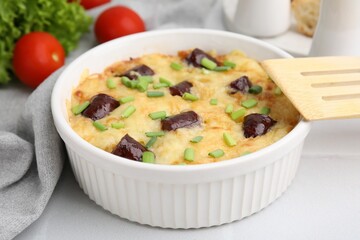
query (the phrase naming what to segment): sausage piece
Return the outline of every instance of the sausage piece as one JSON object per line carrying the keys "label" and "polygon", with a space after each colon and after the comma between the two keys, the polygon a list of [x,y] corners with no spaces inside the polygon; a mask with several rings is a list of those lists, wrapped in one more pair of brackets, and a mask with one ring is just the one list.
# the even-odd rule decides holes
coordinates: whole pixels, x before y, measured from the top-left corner
{"label": "sausage piece", "polygon": [[162,120],[161,121],[161,126],[162,130],[169,131],[175,130],[181,128],[188,128],[196,126],[197,126],[201,125],[199,115],[193,111],[187,111],[189,112],[184,112],[179,114],[168,117]]}
{"label": "sausage piece", "polygon": [[112,152],[112,154],[126,158],[132,160],[138,161],[142,161],[142,158],[143,152],[147,151],[146,148],[130,136],[127,133],[120,141]]}
{"label": "sausage piece", "polygon": [[277,121],[273,120],[270,116],[262,114],[256,113],[255,113],[247,115],[244,119],[243,126],[244,135],[246,138],[255,137],[266,134],[268,131]]}
{"label": "sausage piece", "polygon": [[120,106],[120,105],[119,101],[110,96],[106,94],[100,94],[93,96],[88,107],[82,112],[82,115],[91,119],[94,121],[98,120],[105,117],[107,115],[115,109]]}
{"label": "sausage piece", "polygon": [[218,65],[219,65],[219,62],[214,58],[208,54],[203,51],[203,50],[196,48],[186,57],[186,61],[190,64],[191,64],[195,67],[202,68],[201,61],[204,57],[205,57],[214,62]]}
{"label": "sausage piece", "polygon": [[169,88],[170,92],[170,93],[172,96],[176,96],[176,95],[181,97],[185,92],[190,93],[191,89],[191,88],[193,85],[193,84],[187,81],[183,81]]}

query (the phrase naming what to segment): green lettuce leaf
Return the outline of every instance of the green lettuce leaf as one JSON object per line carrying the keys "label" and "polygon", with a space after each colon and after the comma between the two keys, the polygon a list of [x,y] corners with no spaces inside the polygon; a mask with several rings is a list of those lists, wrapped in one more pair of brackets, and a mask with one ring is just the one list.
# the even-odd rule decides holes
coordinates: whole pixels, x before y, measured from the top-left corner
{"label": "green lettuce leaf", "polygon": [[43,31],[51,33],[57,38],[64,48],[67,54],[74,49],[75,49],[82,35],[89,30],[90,25],[92,21],[91,17],[87,15],[84,9],[76,2],[69,3],[65,0],[0,0],[0,84],[5,84],[11,79],[10,75],[12,71],[12,61],[13,51],[16,41],[24,34],[35,31]]}

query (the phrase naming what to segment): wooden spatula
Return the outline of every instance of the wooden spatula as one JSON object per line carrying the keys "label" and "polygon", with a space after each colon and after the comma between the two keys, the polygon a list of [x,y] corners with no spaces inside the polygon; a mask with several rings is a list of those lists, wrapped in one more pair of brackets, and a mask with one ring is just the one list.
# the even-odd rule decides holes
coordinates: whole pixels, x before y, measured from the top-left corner
{"label": "wooden spatula", "polygon": [[264,69],[303,116],[307,120],[333,119],[344,118],[353,118],[360,117],[360,57],[317,57],[313,58],[275,59],[266,60],[261,63]]}

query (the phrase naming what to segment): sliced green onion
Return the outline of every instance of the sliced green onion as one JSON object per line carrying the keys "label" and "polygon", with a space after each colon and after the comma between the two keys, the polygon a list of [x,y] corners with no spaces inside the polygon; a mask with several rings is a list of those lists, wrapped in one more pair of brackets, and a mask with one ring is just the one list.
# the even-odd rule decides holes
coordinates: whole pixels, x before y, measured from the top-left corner
{"label": "sliced green onion", "polygon": [[132,105],[128,106],[121,114],[121,117],[126,118],[130,117],[136,110],[136,108]]}
{"label": "sliced green onion", "polygon": [[84,111],[90,104],[90,102],[88,101],[86,101],[81,104],[75,106],[71,109],[74,115],[77,115]]}
{"label": "sliced green onion", "polygon": [[143,151],[142,157],[142,161],[145,163],[155,163],[155,157],[154,153],[149,151],[145,151],[144,153]]}
{"label": "sliced green onion", "polygon": [[182,69],[184,67],[182,65],[178,63],[172,62],[170,65],[170,67],[174,70],[178,71]]}
{"label": "sliced green onion", "polygon": [[115,122],[117,123],[113,123],[112,122],[111,127],[116,129],[120,129],[125,127],[125,123],[123,122]]}
{"label": "sliced green onion", "polygon": [[152,120],[161,119],[165,118],[166,116],[166,112],[164,111],[157,111],[159,112],[154,112],[149,114],[149,116]]}
{"label": "sliced green onion", "polygon": [[249,93],[253,94],[257,94],[261,93],[263,89],[262,88],[261,86],[257,85],[253,85],[253,86],[249,88]]}
{"label": "sliced green onion", "polygon": [[149,83],[153,83],[153,79],[152,76],[140,76],[136,79],[140,81],[142,81],[140,80],[147,81]]}
{"label": "sliced green onion", "polygon": [[149,82],[146,79],[139,77],[139,81],[136,87],[137,87],[137,89],[141,92],[145,92],[147,90]]}
{"label": "sliced green onion", "polygon": [[230,147],[232,147],[236,145],[236,142],[233,138],[229,133],[223,133],[223,137],[226,144]]}
{"label": "sliced green onion", "polygon": [[200,62],[202,66],[210,70],[212,70],[217,67],[217,64],[213,61],[207,58],[208,57],[203,57],[205,58],[202,58]]}
{"label": "sliced green onion", "polygon": [[121,76],[121,80],[122,84],[129,88],[131,88],[131,83],[132,81],[127,77],[123,76],[122,78]]}
{"label": "sliced green onion", "polygon": [[160,137],[165,135],[165,132],[163,131],[160,131],[156,132],[145,132],[145,135],[148,137]]}
{"label": "sliced green onion", "polygon": [[184,152],[184,159],[188,161],[194,161],[195,154],[194,149],[190,148],[186,148]]}
{"label": "sliced green onion", "polygon": [[156,141],[157,139],[157,137],[151,137],[149,141],[146,143],[145,147],[148,149],[152,147]]}
{"label": "sliced green onion", "polygon": [[225,113],[228,113],[229,114],[233,112],[233,105],[232,104],[228,104],[225,109]]}
{"label": "sliced green onion", "polygon": [[108,129],[107,127],[100,122],[98,121],[94,121],[93,124],[94,127],[101,131],[104,131]]}
{"label": "sliced green onion", "polygon": [[227,66],[218,66],[214,68],[213,71],[224,72],[222,71],[227,71],[231,69],[231,67]]}
{"label": "sliced green onion", "polygon": [[276,96],[280,96],[282,94],[282,90],[278,87],[276,87],[274,91],[274,93]]}
{"label": "sliced green onion", "polygon": [[169,85],[167,86],[172,86],[173,84],[168,80],[162,77],[160,77],[159,80],[160,83],[163,83]]}
{"label": "sliced green onion", "polygon": [[168,87],[169,85],[165,83],[154,83],[153,86],[154,89],[165,88],[163,87]]}
{"label": "sliced green onion", "polygon": [[245,115],[246,113],[246,109],[242,108],[238,110],[231,113],[231,115],[230,115],[232,120],[236,120]]}
{"label": "sliced green onion", "polygon": [[138,80],[130,80],[130,88],[134,88],[133,89],[137,88],[137,86],[139,82]]}
{"label": "sliced green onion", "polygon": [[198,136],[194,137],[194,138],[190,140],[190,142],[195,143],[199,143],[203,138],[203,136]]}
{"label": "sliced green onion", "polygon": [[115,89],[116,88],[116,84],[114,80],[112,78],[108,78],[106,81],[106,84],[109,89]]}
{"label": "sliced green onion", "polygon": [[225,60],[223,63],[224,66],[229,66],[227,67],[235,68],[236,66],[237,65],[233,62]]}
{"label": "sliced green onion", "polygon": [[218,158],[223,156],[224,155],[224,151],[222,149],[218,149],[213,151],[209,153],[208,154],[208,155],[214,158]]}
{"label": "sliced green onion", "polygon": [[182,97],[182,98],[186,100],[195,101],[199,99],[198,97],[194,95],[187,92],[183,94]]}
{"label": "sliced green onion", "polygon": [[218,104],[218,100],[216,99],[211,99],[210,101],[210,105],[217,105]]}
{"label": "sliced green onion", "polygon": [[263,114],[268,115],[270,113],[271,109],[268,107],[263,107],[260,109],[260,113]]}
{"label": "sliced green onion", "polygon": [[119,102],[122,104],[124,104],[135,100],[136,99],[132,96],[129,96],[121,98],[120,97]]}
{"label": "sliced green onion", "polygon": [[250,99],[243,101],[241,104],[242,106],[248,109],[256,106],[258,102],[256,99]]}
{"label": "sliced green onion", "polygon": [[148,91],[147,93],[147,97],[160,97],[164,96],[164,92],[158,91]]}

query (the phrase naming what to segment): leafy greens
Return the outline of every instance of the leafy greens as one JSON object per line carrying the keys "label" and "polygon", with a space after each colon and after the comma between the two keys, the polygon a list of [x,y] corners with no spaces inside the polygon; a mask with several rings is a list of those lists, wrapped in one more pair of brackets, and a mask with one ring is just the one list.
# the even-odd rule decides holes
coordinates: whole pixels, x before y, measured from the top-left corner
{"label": "leafy greens", "polygon": [[87,15],[84,9],[76,2],[68,3],[67,0],[0,0],[0,84],[4,84],[11,80],[10,74],[12,70],[12,61],[13,51],[16,41],[24,34],[35,31],[42,31],[49,32],[57,38],[64,48],[67,54],[75,48],[83,33],[87,32],[92,21],[91,17]]}

